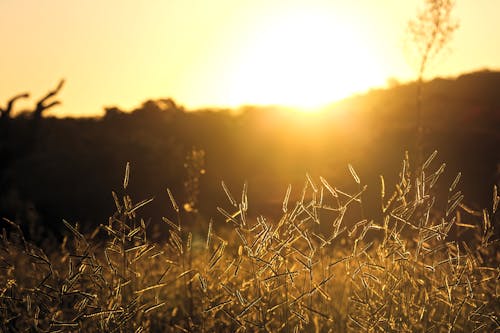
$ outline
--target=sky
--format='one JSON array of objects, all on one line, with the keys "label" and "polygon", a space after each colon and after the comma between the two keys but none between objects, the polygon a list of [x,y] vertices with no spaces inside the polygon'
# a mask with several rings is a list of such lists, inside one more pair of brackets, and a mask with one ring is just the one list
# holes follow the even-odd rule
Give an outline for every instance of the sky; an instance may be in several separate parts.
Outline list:
[{"label": "sky", "polygon": [[[324,105],[350,95],[385,85],[389,76],[404,82],[415,78],[415,56],[408,50],[405,33],[408,20],[415,17],[421,1],[415,0],[236,0],[154,0],[144,1],[122,0],[0,0],[0,108],[14,95],[26,91],[31,93],[31,99],[17,103],[17,110],[29,109],[50,89],[55,88],[62,77],[67,80],[58,97],[63,103],[49,111],[52,116],[93,116],[103,114],[104,107],[117,106],[126,110],[132,109],[148,99],[170,97],[188,109],[234,107],[247,104],[263,105],[272,104],[310,108]],[[500,0],[458,0],[453,15],[461,23],[449,46],[429,67],[426,77],[453,77],[466,72],[488,68],[494,70],[500,69],[500,43],[496,42],[499,29],[497,14],[500,10]]]}]

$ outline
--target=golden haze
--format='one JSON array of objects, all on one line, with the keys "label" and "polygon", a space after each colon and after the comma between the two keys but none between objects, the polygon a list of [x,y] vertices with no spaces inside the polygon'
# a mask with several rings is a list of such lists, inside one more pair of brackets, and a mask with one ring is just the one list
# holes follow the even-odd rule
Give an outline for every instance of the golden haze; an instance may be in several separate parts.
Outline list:
[{"label": "golden haze", "polygon": [[[76,4],[61,0],[2,0],[0,4],[0,33],[5,47],[0,57],[0,100],[24,91],[30,91],[34,97],[42,94],[62,77],[69,81],[61,95],[64,105],[52,111],[52,115],[99,115],[104,105],[117,105],[125,109],[132,108],[148,98],[171,97],[188,108],[236,106],[243,104],[273,104],[313,107],[383,84],[391,75],[405,81],[414,77],[413,69],[409,66],[402,49],[406,21],[415,15],[417,1],[385,1],[382,7],[379,2],[368,0],[352,2],[317,0],[306,1],[194,0],[150,1],[143,3],[127,0],[87,1]],[[452,43],[452,54],[448,54],[429,70],[429,76],[447,76],[486,67],[500,68],[500,44],[487,41],[495,41],[497,2],[483,0],[474,2],[457,2],[456,15],[460,20],[461,26]],[[31,99],[19,108],[31,108]]]}]

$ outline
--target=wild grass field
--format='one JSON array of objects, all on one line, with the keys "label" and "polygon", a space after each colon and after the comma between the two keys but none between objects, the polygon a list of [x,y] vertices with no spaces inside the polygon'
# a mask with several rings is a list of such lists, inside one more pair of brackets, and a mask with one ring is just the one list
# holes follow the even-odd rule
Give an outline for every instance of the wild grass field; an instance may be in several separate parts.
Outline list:
[{"label": "wild grass field", "polygon": [[465,205],[460,188],[460,173],[449,184],[443,181],[444,167],[433,152],[419,169],[415,168],[407,154],[403,161],[396,186],[388,187],[380,175],[379,200],[380,217],[372,218],[363,210],[365,187],[353,166],[346,168],[357,191],[343,190],[323,177],[315,178],[306,173],[303,189],[287,187],[282,204],[275,208],[282,216],[278,219],[271,219],[253,210],[246,182],[238,192],[222,183],[221,190],[228,199],[216,207],[220,215],[215,220],[203,220],[179,205],[171,191],[167,190],[173,215],[145,222],[140,212],[152,199],[135,201],[126,193],[131,175],[128,163],[120,190],[113,193],[116,209],[107,222],[91,233],[83,234],[78,224],[63,221],[67,232],[62,244],[51,244],[51,251],[44,250],[23,236],[20,226],[8,219],[0,240],[0,330],[4,332],[377,332],[495,332],[500,330],[498,233],[493,230],[499,219],[498,209],[500,198],[497,186],[492,189],[492,204],[480,212]]},{"label": "wild grass field", "polygon": [[[460,5],[465,31],[459,38],[463,64],[451,62],[449,44],[461,23],[454,17],[455,0],[423,0],[406,26],[403,44],[416,81],[401,83],[392,76],[385,89],[374,83],[394,72],[407,77],[397,58],[389,56],[396,19],[404,18],[409,7],[357,1],[355,6],[338,2],[318,7],[311,0],[296,8],[290,1],[250,1],[231,12],[231,2],[184,1],[148,2],[90,3],[67,6],[65,2],[0,2],[8,48],[3,89],[12,94],[0,107],[0,332],[449,332],[500,332],[500,254],[499,250],[500,160],[500,72],[485,67],[450,78],[428,78],[442,72],[431,67],[440,59],[443,73],[459,73],[485,64],[498,65],[494,43],[474,43],[495,38],[495,7]],[[186,96],[189,103],[215,98],[217,106],[190,111],[169,97],[150,99],[127,111],[115,104],[104,107],[102,115],[85,118],[86,108],[106,94],[113,103],[129,103],[140,94],[165,94]],[[28,91],[15,91],[21,84],[39,89],[44,77],[61,72],[78,82],[67,93],[74,113],[51,113],[67,80],[61,79],[54,88],[32,101]],[[352,82],[358,93],[333,103]],[[320,105],[331,99],[323,108],[299,107],[303,102]],[[239,21],[248,22],[248,27],[238,31]]]}]

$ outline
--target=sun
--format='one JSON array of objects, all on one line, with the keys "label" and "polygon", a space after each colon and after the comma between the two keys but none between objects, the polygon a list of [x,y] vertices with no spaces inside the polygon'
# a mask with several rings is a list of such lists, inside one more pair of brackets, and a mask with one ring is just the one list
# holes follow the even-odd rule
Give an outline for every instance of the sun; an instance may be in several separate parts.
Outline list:
[{"label": "sun", "polygon": [[319,10],[301,10],[282,13],[256,23],[253,33],[240,52],[231,76],[230,97],[232,104],[248,104],[281,105],[301,108],[306,111],[322,106],[385,81],[375,60],[370,57],[370,51],[361,34],[355,29],[353,24],[345,20],[341,20],[330,13]]}]

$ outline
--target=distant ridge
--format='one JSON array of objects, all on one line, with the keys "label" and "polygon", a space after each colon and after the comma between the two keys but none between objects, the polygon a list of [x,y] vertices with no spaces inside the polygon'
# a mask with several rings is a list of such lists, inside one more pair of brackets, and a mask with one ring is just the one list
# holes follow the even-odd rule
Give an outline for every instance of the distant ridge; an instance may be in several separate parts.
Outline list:
[{"label": "distant ridge", "polygon": [[[423,83],[423,103],[424,119],[429,124],[446,121],[450,125],[458,125],[472,117],[482,117],[494,122],[500,121],[500,71],[483,70],[462,74],[454,78],[435,78]],[[390,88],[372,90],[364,94],[347,98],[330,106],[330,110],[340,112],[344,111],[355,112],[376,112],[379,117],[387,117],[404,121],[412,121],[411,114],[415,110],[416,82],[401,83]]]}]

